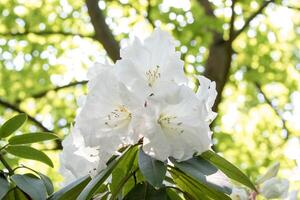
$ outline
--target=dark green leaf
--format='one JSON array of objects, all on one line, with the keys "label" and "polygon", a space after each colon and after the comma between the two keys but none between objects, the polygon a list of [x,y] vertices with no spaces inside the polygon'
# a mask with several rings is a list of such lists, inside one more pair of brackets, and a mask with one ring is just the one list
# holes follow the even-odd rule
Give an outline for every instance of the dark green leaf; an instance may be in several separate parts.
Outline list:
[{"label": "dark green leaf", "polygon": [[30,200],[30,198],[26,196],[27,195],[18,188],[16,188],[15,187],[14,192],[15,199],[20,200]]},{"label": "dark green leaf", "polygon": [[130,146],[127,150],[124,151],[122,155],[111,161],[107,167],[107,168],[100,172],[96,177],[92,179],[89,183],[80,194],[77,200],[84,200],[91,199],[95,193],[102,184],[109,176],[112,172],[115,167],[116,167],[126,154],[130,153],[133,149],[134,151],[134,147]]},{"label": "dark green leaf", "polygon": [[27,175],[22,175],[16,174],[11,177],[11,179],[21,190],[27,194],[34,200],[45,200],[47,196],[46,190],[42,180],[32,176]]},{"label": "dark green leaf", "polygon": [[168,196],[165,188],[160,188],[162,189],[157,190],[149,184],[146,182],[142,183],[140,183],[135,186],[124,198],[124,200],[168,200]]},{"label": "dark green leaf", "polygon": [[7,193],[9,191],[10,187],[8,182],[4,177],[0,176],[0,199],[4,199],[3,198]]},{"label": "dark green leaf", "polygon": [[15,198],[15,195],[14,190],[10,190],[3,199],[4,200],[19,200]]},{"label": "dark green leaf", "polygon": [[44,163],[52,167],[53,167],[53,164],[50,158],[44,153],[31,147],[27,146],[8,146],[6,149],[7,152],[16,156],[27,159],[36,160]]},{"label": "dark green leaf", "polygon": [[223,158],[214,152],[212,151],[207,151],[202,154],[201,153],[201,157],[207,160],[217,167],[218,168],[225,174],[230,178],[256,191],[256,189],[254,185],[251,181],[245,174],[232,164],[228,161]]},{"label": "dark green leaf", "polygon": [[[186,190],[188,187],[188,190],[192,190],[193,193],[196,194],[195,197],[199,197],[199,193],[208,197],[212,199],[219,200],[219,199],[226,200],[230,200],[230,197],[219,191],[214,189],[207,185],[197,181],[192,177],[191,177],[180,171],[176,170],[173,169],[171,172],[172,175],[176,174],[176,176],[174,178],[175,181],[183,190]],[[178,183],[178,179],[182,184]],[[184,188],[181,187],[186,187]]]},{"label": "dark green leaf", "polygon": [[44,184],[47,191],[47,194],[50,195],[54,192],[54,188],[52,182],[49,177],[39,172],[36,172],[40,177]]},{"label": "dark green leaf", "polygon": [[64,200],[69,199],[71,200],[76,199],[81,192],[84,188],[90,181],[91,180],[90,176],[85,176],[71,183],[64,187],[60,190],[51,195],[48,200]]},{"label": "dark green leaf", "polygon": [[179,195],[179,194],[172,189],[168,188],[169,189],[166,189],[167,194],[169,199],[172,200],[183,200]]},{"label": "dark green leaf", "polygon": [[20,128],[25,122],[27,119],[27,115],[22,113],[22,114],[17,115],[7,121],[1,126],[0,131],[0,138],[4,138],[10,135]]},{"label": "dark green leaf", "polygon": [[196,179],[196,180],[208,185],[222,192],[229,194],[231,194],[231,189],[230,184],[226,176],[219,171],[218,170],[215,166],[210,163],[202,158],[198,157],[197,157],[181,162],[176,162],[175,158],[171,160],[175,167],[179,168],[182,171],[188,175]]},{"label": "dark green leaf", "polygon": [[128,180],[128,177],[127,177],[130,172],[134,167],[134,162],[137,156],[137,152],[138,148],[135,146],[132,151],[128,152],[120,162],[117,167],[113,170],[112,175],[112,184],[111,182],[110,187],[112,194],[115,194],[116,192],[120,192],[121,188],[122,188],[124,183],[123,182]]},{"label": "dark green leaf", "polygon": [[178,187],[183,191],[184,191],[186,195],[185,196],[187,200],[197,200],[199,196],[200,198],[201,196],[201,200],[210,200],[210,199],[207,195],[197,188],[197,187],[187,180],[182,178],[182,177],[174,172],[172,173],[171,171],[171,174],[175,182],[177,187]]},{"label": "dark green leaf", "polygon": [[162,183],[165,177],[167,166],[162,162],[153,158],[150,156],[144,153],[142,149],[140,147],[139,152],[139,158],[138,162],[139,164],[139,168],[143,175],[150,184],[155,187],[159,187],[162,186]]},{"label": "dark green leaf", "polygon": [[55,135],[55,134],[43,132],[39,132],[37,133],[29,133],[15,136],[11,137],[8,141],[10,145],[14,145],[27,144],[39,142],[50,140],[54,140],[59,138]]}]

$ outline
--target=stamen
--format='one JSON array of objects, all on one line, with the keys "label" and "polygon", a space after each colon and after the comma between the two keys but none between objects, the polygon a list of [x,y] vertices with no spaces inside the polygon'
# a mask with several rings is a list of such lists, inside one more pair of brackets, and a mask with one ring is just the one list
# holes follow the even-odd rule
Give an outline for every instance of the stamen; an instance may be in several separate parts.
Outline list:
[{"label": "stamen", "polygon": [[160,76],[159,68],[161,67],[157,66],[155,66],[157,67],[151,70],[148,70],[146,73],[146,77],[148,81],[148,86],[151,87],[155,84],[156,80],[160,78],[161,74]]}]

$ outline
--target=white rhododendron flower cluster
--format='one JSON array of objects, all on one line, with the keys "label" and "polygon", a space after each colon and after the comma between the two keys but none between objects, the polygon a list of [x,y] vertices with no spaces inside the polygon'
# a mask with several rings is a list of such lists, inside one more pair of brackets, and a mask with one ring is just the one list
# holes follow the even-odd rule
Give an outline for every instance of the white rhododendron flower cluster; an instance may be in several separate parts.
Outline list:
[{"label": "white rhododendron flower cluster", "polygon": [[170,156],[180,161],[186,160],[209,149],[211,145],[211,133],[209,125],[216,115],[212,109],[217,93],[215,87],[215,83],[202,76],[198,77],[200,85],[196,93],[188,85],[188,81],[184,73],[183,62],[180,58],[180,53],[175,50],[175,42],[169,34],[159,29],[155,29],[151,36],[143,42],[136,38],[132,44],[121,50],[121,58],[114,65],[97,63],[88,71],[88,94],[79,114],[76,118],[73,131],[63,142],[63,151],[61,157],[62,173],[67,176],[79,177],[85,174],[97,173],[104,168],[107,161],[111,156],[118,153],[118,149],[125,146],[135,144],[141,141],[144,152],[157,160],[166,161]]}]

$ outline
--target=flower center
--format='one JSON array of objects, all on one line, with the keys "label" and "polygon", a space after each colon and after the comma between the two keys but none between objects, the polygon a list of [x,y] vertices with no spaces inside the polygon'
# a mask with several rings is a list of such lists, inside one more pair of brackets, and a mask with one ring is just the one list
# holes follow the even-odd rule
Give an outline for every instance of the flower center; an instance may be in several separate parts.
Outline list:
[{"label": "flower center", "polygon": [[163,130],[168,133],[170,132],[172,133],[176,132],[180,134],[184,132],[182,125],[184,123],[178,121],[176,116],[170,116],[163,114],[162,113],[159,117],[159,119],[157,121],[160,125]]},{"label": "flower center", "polygon": [[127,125],[131,119],[132,115],[125,106],[126,105],[120,105],[115,108],[117,109],[115,109],[107,115],[107,120],[105,121],[105,125],[106,125],[110,128],[118,128],[123,127]]},{"label": "flower center", "polygon": [[160,78],[159,66],[154,67],[156,68],[146,71],[146,77],[148,82],[148,86],[151,87],[153,86],[158,78]]}]

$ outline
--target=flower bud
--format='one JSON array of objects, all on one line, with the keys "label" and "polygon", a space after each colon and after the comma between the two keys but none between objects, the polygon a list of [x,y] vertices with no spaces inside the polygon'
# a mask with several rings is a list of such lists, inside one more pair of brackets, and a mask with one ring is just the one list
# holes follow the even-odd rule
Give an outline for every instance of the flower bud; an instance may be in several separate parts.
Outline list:
[{"label": "flower bud", "polygon": [[232,200],[248,200],[248,195],[246,191],[247,190],[245,190],[241,188],[234,188],[233,187],[232,192],[230,196]]},{"label": "flower bud", "polygon": [[289,186],[289,182],[287,179],[271,178],[263,183],[261,187],[260,192],[264,197],[268,199],[283,198],[287,197]]},{"label": "flower bud", "polygon": [[275,162],[271,167],[270,166],[266,173],[257,179],[256,183],[259,184],[260,184],[276,176],[279,170],[280,164],[279,162]]}]

